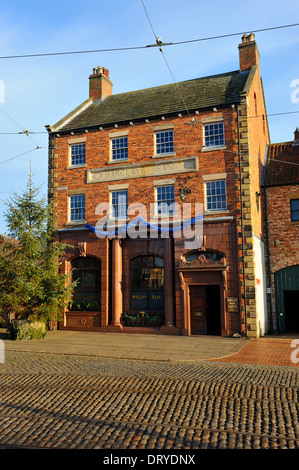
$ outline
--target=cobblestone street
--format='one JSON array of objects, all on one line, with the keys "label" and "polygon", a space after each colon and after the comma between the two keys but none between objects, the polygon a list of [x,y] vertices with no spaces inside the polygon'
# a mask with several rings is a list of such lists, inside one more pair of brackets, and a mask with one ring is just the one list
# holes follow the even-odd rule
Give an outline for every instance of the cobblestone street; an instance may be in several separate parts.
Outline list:
[{"label": "cobblestone street", "polygon": [[1,403],[0,410],[0,448],[109,449],[299,449],[298,397],[299,368],[200,361],[165,362],[105,358],[57,354],[7,351],[4,365],[0,364]]}]

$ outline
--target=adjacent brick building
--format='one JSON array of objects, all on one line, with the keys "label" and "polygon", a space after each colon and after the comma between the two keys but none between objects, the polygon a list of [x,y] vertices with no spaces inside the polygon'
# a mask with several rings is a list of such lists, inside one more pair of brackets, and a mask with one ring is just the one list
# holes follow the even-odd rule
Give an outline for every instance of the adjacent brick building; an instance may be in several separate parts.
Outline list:
[{"label": "adjacent brick building", "polygon": [[[260,76],[259,55],[254,35],[243,35],[239,48],[240,70],[158,87],[113,95],[109,71],[101,67],[95,68],[89,79],[89,98],[54,126],[47,126],[49,134],[49,198],[53,199],[60,240],[71,244],[61,267],[66,272],[73,270],[73,278],[81,280],[58,328],[85,329],[98,331],[153,332],[169,334],[213,334],[227,336],[239,333],[254,337],[262,335],[268,330],[262,215],[260,198],[262,166],[269,137],[262,81]],[[182,211],[183,203],[190,204],[193,227],[196,222],[195,204],[203,204],[203,235],[199,248],[187,247],[185,236],[174,231],[171,221],[169,231],[164,219],[174,202]],[[151,209],[154,216],[144,237],[131,238],[125,229],[135,215],[127,210],[134,203],[142,203],[145,207],[144,219],[148,221]],[[103,236],[98,224],[105,214],[108,220],[116,220],[118,232]]]},{"label": "adjacent brick building", "polygon": [[263,181],[263,202],[265,218],[265,236],[267,244],[266,252],[268,273],[269,299],[269,308],[271,315],[271,330],[281,332],[299,332],[299,206],[299,128],[295,132],[293,141],[268,145],[267,156]]}]

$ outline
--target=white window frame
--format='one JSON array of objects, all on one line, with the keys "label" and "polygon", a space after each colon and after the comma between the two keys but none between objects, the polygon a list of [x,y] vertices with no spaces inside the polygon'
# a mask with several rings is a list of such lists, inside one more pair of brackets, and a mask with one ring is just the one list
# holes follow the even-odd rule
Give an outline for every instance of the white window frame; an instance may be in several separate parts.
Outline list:
[{"label": "white window frame", "polygon": [[[129,145],[128,138],[129,131],[125,130],[123,131],[111,132],[108,134],[110,141],[109,160],[108,164],[126,161],[129,159],[129,155],[128,157],[129,152],[128,143]],[[127,138],[127,157],[125,158],[113,158],[113,141],[118,139],[122,139],[123,138]]]},{"label": "white window frame", "polygon": [[[174,154],[174,129],[172,128],[162,128],[160,129],[156,129],[154,133],[155,137],[155,155],[158,156],[163,156],[161,157]],[[172,149],[169,151],[162,152],[158,152],[159,144],[160,146],[164,143],[157,143],[157,139],[158,135],[164,133],[168,133],[166,132],[171,132],[172,134]],[[164,144],[164,146],[165,145],[169,142],[165,143]]]},{"label": "white window frame", "polygon": [[[124,161],[128,160],[128,136],[126,135],[121,135],[123,136],[119,136],[111,138],[110,139],[110,161],[115,162]],[[117,141],[119,141],[122,139],[126,139],[126,146],[121,147],[118,149],[113,149],[113,143]],[[117,152],[119,149],[119,151],[124,150],[126,150],[126,156],[124,157],[118,158],[114,158],[114,152],[118,153]]]},{"label": "white window frame", "polygon": [[[82,167],[86,166],[86,138],[73,138],[75,139],[70,139],[68,140],[69,150],[69,167],[67,168],[75,168]],[[81,146],[79,145],[84,145],[84,153],[79,154],[84,156],[84,161],[83,161],[79,163],[73,163],[73,159],[72,150],[75,146]]]},{"label": "white window frame", "polygon": [[[204,146],[207,149],[214,149],[221,148],[225,147],[225,130],[224,123],[223,119],[218,121],[204,122],[203,128],[203,132]],[[220,126],[218,125],[222,125],[223,129],[223,133],[217,132],[219,133],[214,133],[210,136],[207,137],[210,138],[214,138],[214,139],[220,136],[222,136],[224,141],[218,144],[211,145],[207,144],[206,129],[210,126]]]},{"label": "white window frame", "polygon": [[[81,223],[85,221],[86,202],[86,200],[85,193],[80,193],[76,194],[71,194],[67,197],[69,197],[69,216],[68,218],[70,223]],[[78,218],[72,218],[72,198],[76,198],[74,197],[84,197],[84,206],[79,206],[79,209],[84,209],[84,217]]]},{"label": "white window frame", "polygon": [[[156,184],[155,187],[155,216],[158,217],[173,217],[177,214],[175,214],[175,209],[173,213],[165,212],[159,212],[158,209],[158,203],[159,205],[158,197],[159,189],[172,187],[173,189],[173,193],[174,197],[172,202],[171,204],[175,205],[175,186],[174,182],[165,183],[163,184]],[[166,201],[162,201],[162,203],[167,201],[171,199],[166,199]]]},{"label": "white window frame", "polygon": [[[110,211],[109,218],[112,220],[127,220],[128,216],[128,189],[129,188],[126,187],[122,188],[114,188],[109,190],[110,194]],[[114,209],[113,199],[114,193],[126,193],[127,197],[126,198],[126,213],[125,215],[121,215],[115,216],[113,207]],[[119,204],[119,201],[117,204],[118,208],[120,206],[124,206],[124,204]]]},{"label": "white window frame", "polygon": [[[218,177],[220,178],[206,178],[205,183],[205,211],[211,213],[219,212],[223,212],[227,211],[227,191],[226,178],[222,177]],[[219,183],[224,183],[224,185],[225,193],[223,194],[219,193],[219,194],[215,193],[215,194],[208,195],[208,186],[214,183],[215,183],[215,186]],[[209,208],[208,205],[208,198],[213,198],[222,197],[220,196],[225,196],[225,207],[219,207],[216,200],[216,207]],[[216,188],[216,186],[214,189],[221,191],[221,188]]]}]

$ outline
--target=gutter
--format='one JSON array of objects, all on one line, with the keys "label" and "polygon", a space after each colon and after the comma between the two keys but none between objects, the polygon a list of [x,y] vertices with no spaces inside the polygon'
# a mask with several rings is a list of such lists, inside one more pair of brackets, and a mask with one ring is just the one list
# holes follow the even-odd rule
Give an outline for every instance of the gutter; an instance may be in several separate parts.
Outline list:
[{"label": "gutter", "polygon": [[239,107],[237,104],[236,108],[237,114],[237,119],[238,141],[238,151],[239,163],[240,185],[240,192],[241,214],[241,223],[242,245],[242,254],[243,272],[243,276],[244,298],[244,303],[245,325],[245,333],[246,337],[248,337],[247,314],[247,307],[246,303],[247,299],[246,294],[246,286],[245,271],[245,267],[244,242],[244,238],[243,215],[243,210],[242,187],[241,164],[240,140],[239,115]]},{"label": "gutter", "polygon": [[[153,120],[161,119],[161,117],[170,118],[177,116],[179,114],[184,114],[188,115],[186,109],[173,111],[166,113],[162,113],[136,118],[132,117],[122,121],[114,121],[89,125],[80,128],[64,129],[64,128],[71,120],[82,112],[86,110],[89,106],[94,103],[87,100],[53,126],[47,125],[45,126],[48,132],[53,134],[66,135],[72,132],[80,134],[87,130],[91,131],[95,130],[99,130],[100,127],[105,128],[112,128],[116,125],[119,126],[127,126],[131,123],[140,123],[144,122],[144,119]],[[227,108],[235,104],[235,99],[234,101],[222,104],[218,104],[194,109],[189,109],[189,114],[198,112],[212,111],[215,107],[218,110]]]}]

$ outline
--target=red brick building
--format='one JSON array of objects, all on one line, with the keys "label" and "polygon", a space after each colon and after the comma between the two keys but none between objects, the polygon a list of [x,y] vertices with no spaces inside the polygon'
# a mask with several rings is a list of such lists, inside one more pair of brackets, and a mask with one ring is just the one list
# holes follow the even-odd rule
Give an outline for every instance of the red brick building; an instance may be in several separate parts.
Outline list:
[{"label": "red brick building", "polygon": [[[244,35],[239,46],[240,70],[163,86],[114,95],[108,69],[97,67],[89,78],[89,98],[54,126],[47,126],[49,134],[49,197],[53,199],[58,226],[58,238],[74,246],[67,253],[61,268],[67,272],[73,269],[73,277],[80,280],[73,298],[58,328],[85,329],[98,331],[153,332],[169,334],[210,334],[228,336],[239,333],[254,337],[268,332],[263,245],[262,215],[260,202],[262,166],[269,137],[262,81],[260,76],[259,55],[254,35]],[[176,234],[170,222],[170,231],[165,224],[165,217],[174,202],[183,212],[183,202],[192,208],[191,218],[196,216],[195,204],[203,204],[203,235],[200,247],[189,248],[184,233]],[[127,237],[125,229],[134,216],[129,210],[133,203],[144,203],[147,221],[153,215],[145,237]],[[99,236],[98,223],[105,216],[117,222],[118,236]],[[107,213],[99,204],[106,204]]]},{"label": "red brick building", "polygon": [[268,145],[263,186],[263,200],[265,219],[265,235],[267,246],[266,250],[269,292],[269,307],[271,315],[271,329],[280,333],[299,331],[299,209],[299,129],[297,128],[294,135],[294,141]]}]

